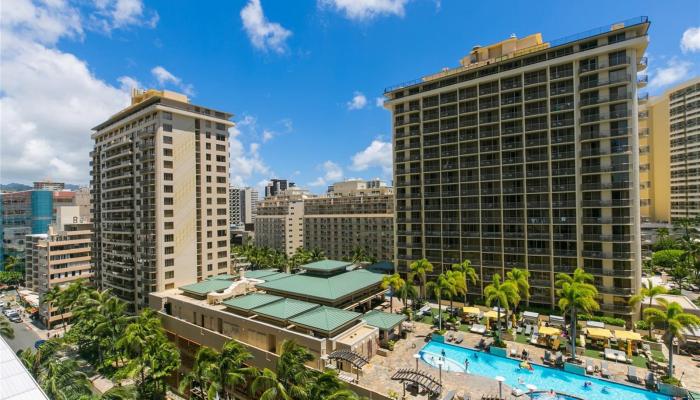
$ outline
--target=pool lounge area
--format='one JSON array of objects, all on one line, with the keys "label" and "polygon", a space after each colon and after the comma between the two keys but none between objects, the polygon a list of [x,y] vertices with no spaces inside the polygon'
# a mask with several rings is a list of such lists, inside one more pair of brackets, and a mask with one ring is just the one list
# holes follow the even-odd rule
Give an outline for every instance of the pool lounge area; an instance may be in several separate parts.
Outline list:
[{"label": "pool lounge area", "polygon": [[[535,394],[534,398],[541,399],[551,399],[547,391],[552,390],[556,392],[588,400],[622,399],[627,400],[670,400],[671,398],[662,394],[623,384],[591,376],[583,376],[556,369],[534,364],[532,371],[520,368],[519,360],[510,359],[471,349],[435,341],[430,341],[420,350],[421,360],[437,370],[437,361],[441,359],[444,350],[444,358],[443,371],[465,373],[465,361],[468,361],[467,373],[493,379],[497,375],[505,378],[504,383],[514,389],[518,389],[526,394],[530,390],[546,392]],[[565,395],[554,399],[568,399]],[[584,384],[590,382],[589,386]]]}]

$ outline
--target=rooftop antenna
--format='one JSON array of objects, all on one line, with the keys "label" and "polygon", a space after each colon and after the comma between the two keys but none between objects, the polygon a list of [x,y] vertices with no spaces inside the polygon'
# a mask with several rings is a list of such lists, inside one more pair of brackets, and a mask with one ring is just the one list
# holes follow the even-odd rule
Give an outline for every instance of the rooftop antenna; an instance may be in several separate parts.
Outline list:
[{"label": "rooftop antenna", "polygon": [[514,33],[511,33],[510,38],[512,39],[516,39],[517,37],[518,36]]}]

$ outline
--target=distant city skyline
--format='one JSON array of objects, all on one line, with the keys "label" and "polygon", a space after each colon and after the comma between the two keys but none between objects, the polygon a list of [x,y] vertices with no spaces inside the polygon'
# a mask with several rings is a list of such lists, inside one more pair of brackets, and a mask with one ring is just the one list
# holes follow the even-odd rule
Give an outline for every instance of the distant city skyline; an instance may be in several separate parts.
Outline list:
[{"label": "distant city skyline", "polygon": [[[287,178],[315,193],[323,193],[330,182],[353,177],[391,181],[391,116],[381,105],[384,87],[430,74],[443,67],[454,66],[474,45],[498,42],[513,33],[520,37],[540,31],[546,41],[639,15],[648,15],[653,22],[649,32],[653,38],[648,49],[650,83],[647,89],[652,95],[699,74],[700,29],[696,13],[676,11],[697,9],[696,1],[676,1],[673,7],[654,1],[589,2],[570,4],[546,1],[534,8],[524,2],[509,5],[509,12],[494,20],[492,5],[456,2],[388,0],[383,2],[356,1],[352,5],[332,0],[304,3],[295,7],[267,0],[212,4],[205,7],[191,2],[170,8],[164,1],[134,1],[134,7],[121,9],[103,2],[96,5],[75,1],[49,5],[25,0],[25,13],[3,10],[0,104],[2,108],[1,183],[28,183],[45,178],[85,185],[88,181],[91,128],[126,105],[131,87],[168,89],[187,94],[193,101],[232,111],[237,125],[231,129],[231,184],[254,187],[262,193],[266,182],[275,177]],[[195,23],[184,25],[180,23],[184,15]],[[205,23],[211,28],[203,31],[197,27]],[[472,24],[463,23],[467,15]],[[547,18],[539,18],[545,9]],[[33,15],[45,15],[44,21]]]}]

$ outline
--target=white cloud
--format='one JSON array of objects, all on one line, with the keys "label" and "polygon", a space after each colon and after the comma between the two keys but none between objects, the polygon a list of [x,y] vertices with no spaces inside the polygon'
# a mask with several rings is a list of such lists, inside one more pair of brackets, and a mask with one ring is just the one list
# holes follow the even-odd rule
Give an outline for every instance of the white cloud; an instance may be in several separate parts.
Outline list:
[{"label": "white cloud", "polygon": [[354,94],[353,98],[348,102],[347,103],[347,108],[350,110],[357,110],[361,109],[365,107],[367,103],[367,99],[364,94],[358,91],[355,91]]},{"label": "white cloud", "polygon": [[96,0],[92,3],[95,9],[89,16],[88,25],[91,28],[100,30],[109,34],[113,29],[124,28],[130,26],[142,26],[155,28],[160,18],[156,11],[146,12],[142,0]]},{"label": "white cloud", "polygon": [[698,27],[692,27],[685,30],[682,37],[680,46],[684,53],[689,52],[695,52],[700,51],[700,26]]},{"label": "white cloud", "polygon": [[176,87],[185,94],[189,96],[194,96],[194,90],[192,85],[183,83],[181,79],[170,72],[161,66],[155,66],[151,71],[152,74],[156,79],[161,86],[165,86],[170,84]]},{"label": "white cloud", "polygon": [[324,162],[324,163],[318,167],[324,171],[324,175],[319,177],[314,181],[309,183],[309,186],[322,186],[339,181],[343,176],[343,169],[337,164],[329,160]]},{"label": "white cloud", "polygon": [[376,98],[375,99],[375,103],[376,107],[382,108],[384,107],[384,103],[385,99],[384,97],[378,97]]},{"label": "white cloud", "polygon": [[352,158],[352,164],[350,169],[357,171],[364,171],[371,167],[381,167],[384,174],[387,175],[391,175],[392,171],[392,163],[393,159],[391,142],[385,142],[375,138],[367,148],[355,154]]},{"label": "white cloud", "polygon": [[122,76],[117,79],[120,84],[120,89],[125,92],[129,93],[132,89],[137,88],[141,88],[142,86],[140,82],[134,78],[127,76]]},{"label": "white cloud", "polygon": [[402,17],[405,13],[405,6],[408,0],[318,0],[319,7],[329,7],[343,13],[345,17],[352,20],[361,21],[370,20],[376,17],[386,15],[394,15]]},{"label": "white cloud", "polygon": [[268,130],[264,130],[262,135],[262,139],[263,143],[265,143],[272,139],[274,137],[274,133],[273,132]]},{"label": "white cloud", "polygon": [[655,69],[651,74],[649,86],[650,89],[656,89],[676,83],[685,79],[689,76],[692,65],[690,62],[677,59],[676,57],[669,59],[665,67]]},{"label": "white cloud", "polygon": [[66,2],[54,1],[39,5],[30,0],[15,0],[11,5],[6,3],[0,9],[0,19],[2,23],[2,33],[9,32],[27,41],[36,42],[46,45],[54,45],[61,37],[76,38],[83,38],[83,29],[79,11]]},{"label": "white cloud", "polygon": [[255,142],[250,143],[247,151],[241,137],[243,134],[240,128],[248,129],[255,124],[256,119],[251,116],[246,116],[235,126],[229,129],[230,155],[230,166],[231,184],[239,186],[248,186],[250,179],[257,175],[267,175],[272,173],[260,154],[260,144]]},{"label": "white cloud", "polygon": [[286,29],[279,24],[268,21],[264,14],[260,0],[250,0],[241,11],[240,15],[243,23],[243,27],[254,47],[260,50],[265,51],[271,50],[277,53],[284,53],[286,49],[286,41],[292,32]]}]

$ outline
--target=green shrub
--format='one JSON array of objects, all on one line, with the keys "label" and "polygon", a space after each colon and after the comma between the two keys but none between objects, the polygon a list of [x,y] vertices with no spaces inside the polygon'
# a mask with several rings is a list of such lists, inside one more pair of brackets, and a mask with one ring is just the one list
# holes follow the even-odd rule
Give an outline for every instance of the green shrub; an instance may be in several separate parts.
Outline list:
[{"label": "green shrub", "polygon": [[658,251],[652,254],[652,261],[654,265],[664,268],[668,269],[672,268],[680,262],[684,253],[686,253],[683,250],[670,249]]},{"label": "green shrub", "polygon": [[674,295],[680,295],[682,294],[680,289],[676,288],[674,289],[672,289],[668,290],[667,294]]},{"label": "green shrub", "polygon": [[680,380],[672,376],[664,376],[659,380],[664,383],[673,385],[678,386],[680,385]]},{"label": "green shrub", "polygon": [[642,330],[648,330],[649,328],[649,324],[647,321],[643,320],[638,320],[635,325],[637,329]]},{"label": "green shrub", "polygon": [[606,324],[616,326],[623,327],[627,326],[625,320],[618,318],[611,317],[605,316],[598,316],[586,314],[578,314],[578,319],[583,321],[587,320],[605,323]]},{"label": "green shrub", "polygon": [[393,351],[395,346],[395,340],[389,340],[388,342],[387,340],[386,346],[388,350]]}]

